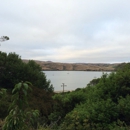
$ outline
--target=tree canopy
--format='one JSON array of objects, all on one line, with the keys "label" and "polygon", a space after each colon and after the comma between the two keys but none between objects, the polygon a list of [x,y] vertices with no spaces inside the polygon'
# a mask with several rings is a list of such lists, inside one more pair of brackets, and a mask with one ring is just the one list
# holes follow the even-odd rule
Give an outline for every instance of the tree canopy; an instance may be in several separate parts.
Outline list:
[{"label": "tree canopy", "polygon": [[53,87],[50,82],[51,81],[47,80],[46,76],[42,71],[41,67],[33,61],[31,59],[28,63],[24,63],[19,55],[15,54],[16,53],[12,53],[6,54],[8,53],[2,52],[0,50],[0,87],[6,88],[8,89],[12,89],[16,83],[23,81],[28,81],[32,83],[33,85],[34,86],[43,89],[47,91],[53,91]]}]

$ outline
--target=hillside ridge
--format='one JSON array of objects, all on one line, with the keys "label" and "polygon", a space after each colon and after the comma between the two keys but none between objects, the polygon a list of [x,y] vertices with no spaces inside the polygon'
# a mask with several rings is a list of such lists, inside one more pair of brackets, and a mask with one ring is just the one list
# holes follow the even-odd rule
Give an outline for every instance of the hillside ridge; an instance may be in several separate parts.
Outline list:
[{"label": "hillside ridge", "polygon": [[[36,63],[40,65],[43,71],[114,71],[115,69],[120,63],[115,63],[111,64],[107,63],[62,63],[58,62],[46,61],[42,61],[34,60]],[[30,60],[24,60],[23,58],[23,62],[27,63]]]}]

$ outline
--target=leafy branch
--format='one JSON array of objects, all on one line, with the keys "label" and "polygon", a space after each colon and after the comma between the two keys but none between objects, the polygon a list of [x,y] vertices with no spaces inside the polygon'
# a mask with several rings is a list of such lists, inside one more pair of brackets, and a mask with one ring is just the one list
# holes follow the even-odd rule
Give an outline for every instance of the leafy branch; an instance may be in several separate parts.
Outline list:
[{"label": "leafy branch", "polygon": [[37,110],[33,110],[29,111],[27,110],[28,106],[28,102],[27,99],[28,95],[28,91],[31,91],[32,90],[30,86],[31,86],[31,83],[29,82],[21,82],[17,84],[16,84],[13,90],[12,91],[13,96],[12,97],[12,103],[9,108],[9,115],[5,118],[5,122],[3,126],[3,130],[28,130],[32,123],[33,123],[34,119],[38,117],[39,115],[39,111]]}]

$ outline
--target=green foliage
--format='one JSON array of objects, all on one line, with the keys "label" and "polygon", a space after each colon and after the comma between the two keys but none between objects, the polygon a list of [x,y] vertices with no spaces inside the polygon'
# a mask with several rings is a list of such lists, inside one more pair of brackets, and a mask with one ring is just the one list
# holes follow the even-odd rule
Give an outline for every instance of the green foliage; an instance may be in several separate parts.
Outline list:
[{"label": "green foliage", "polygon": [[125,98],[121,97],[118,99],[118,105],[119,117],[121,121],[123,121],[128,125],[130,125],[130,121],[129,123],[130,117],[130,95],[127,95]]},{"label": "green foliage", "polygon": [[50,83],[50,81],[46,79],[46,76],[42,71],[41,67],[33,61],[29,61],[28,63],[25,63],[22,61],[20,56],[14,53],[9,53],[8,55],[5,53],[0,51],[0,87],[9,89],[13,89],[14,85],[19,82],[24,81],[28,81],[32,83],[35,87],[38,87],[43,89],[47,91],[53,91],[54,88],[53,87]]},{"label": "green foliage", "polygon": [[57,121],[60,117],[60,121],[64,118],[66,114],[74,109],[76,105],[77,105],[84,102],[86,100],[86,96],[84,95],[86,95],[83,89],[82,90],[78,90],[68,93],[55,94],[53,97],[53,98],[55,101],[55,103],[53,107],[53,111],[49,116],[50,121],[55,122],[53,121]]},{"label": "green foliage", "polygon": [[[82,117],[85,115],[80,115],[79,117],[79,112],[78,112],[74,110],[74,111],[71,112],[66,115],[64,122],[60,125],[59,129],[62,130],[73,130],[71,129],[76,130],[80,130],[80,129],[84,130],[82,126],[82,122],[83,124],[82,119]],[[86,119],[85,121],[87,121]]]},{"label": "green foliage", "polygon": [[6,96],[6,89],[3,89],[3,87],[0,91],[0,96]]},{"label": "green foliage", "polygon": [[[19,127],[18,121],[21,120],[25,127],[22,129],[27,129],[27,126],[31,126],[34,123],[39,123],[39,130],[49,130],[53,129],[60,130],[115,130],[129,130],[130,122],[129,124],[130,116],[130,65],[129,63],[122,66],[117,72],[113,72],[109,74],[103,74],[101,78],[97,79],[93,79],[86,88],[82,89],[78,89],[72,92],[66,93],[56,94],[54,95],[50,92],[52,89],[50,85],[50,81],[46,81],[45,75],[40,71],[41,69],[34,61],[30,61],[26,64],[20,61],[21,60],[19,57],[19,63],[22,66],[18,70],[24,70],[20,71],[20,74],[15,73],[20,77],[20,81],[23,77],[24,81],[27,79],[31,79],[35,82],[33,87],[31,87],[33,90],[28,93],[29,87],[26,83],[22,82],[18,84],[13,90],[13,94],[12,100],[19,99],[19,102],[13,100],[12,104],[18,103],[18,106],[10,105],[10,114],[6,119],[6,123],[12,123],[14,128],[15,121]],[[0,60],[0,64],[4,67],[0,67],[0,73],[4,75],[5,70],[9,67],[5,68],[4,65],[6,63]],[[34,109],[38,109],[40,115],[39,119],[35,120],[38,115],[37,111],[31,111],[32,107]],[[13,79],[10,75],[16,72],[10,71],[9,70],[6,76]],[[7,54],[2,54],[1,59],[5,60],[8,56]],[[20,108],[24,114],[21,115],[21,111],[18,111],[17,108]],[[29,95],[29,107],[28,108],[27,98]],[[18,94],[23,95],[25,97],[20,96],[20,100]],[[16,118],[19,114],[21,118]],[[0,92],[2,96],[4,92]],[[23,99],[25,103],[22,105]],[[17,68],[17,64],[14,68],[18,69]],[[16,82],[15,78],[13,82]],[[34,87],[38,85],[40,87]],[[43,87],[45,89],[39,89]],[[16,92],[20,91],[20,93]],[[53,99],[51,97],[53,96]],[[13,69],[13,65],[12,66]]]},{"label": "green foliage", "polygon": [[[77,105],[73,107],[75,109],[70,109],[71,111],[67,113],[66,114],[62,122],[59,127],[60,130],[69,130],[73,129],[90,130],[129,130],[130,122],[129,124],[130,116],[130,95],[129,97],[130,91],[130,64],[128,63],[116,72],[114,72],[108,75],[109,74],[103,74],[101,78],[97,80],[92,80],[85,89],[86,90],[82,91],[82,96],[83,96],[80,101]],[[76,102],[73,100],[73,95],[71,98],[67,98],[67,99],[63,98],[62,101],[60,96],[58,100],[61,100],[62,104],[67,102],[72,101],[71,103]],[[66,94],[66,97],[70,97],[68,96],[72,94]],[[76,101],[78,101],[78,98],[76,98]],[[68,105],[69,104],[65,104],[65,106]],[[80,93],[79,95],[81,95],[81,90]]]},{"label": "green foliage", "polygon": [[9,108],[9,115],[5,118],[5,122],[3,126],[3,130],[28,130],[31,126],[32,122],[33,124],[34,119],[38,117],[39,115],[39,111],[37,110],[32,110],[28,111],[28,103],[27,99],[28,95],[28,91],[32,90],[31,89],[30,85],[32,84],[28,82],[22,82],[17,84],[16,84],[14,89],[12,91],[13,96],[12,97],[12,102]]},{"label": "green foliage", "polygon": [[116,66],[115,70],[118,71],[120,71],[121,69],[121,71],[127,68],[129,68],[130,70],[130,63],[123,63],[119,64],[118,66]]},{"label": "green foliage", "polygon": [[89,82],[90,83],[86,85],[88,86],[93,86],[99,83],[100,79],[101,78],[97,78],[92,80]]},{"label": "green foliage", "polygon": [[5,89],[0,89],[0,119],[4,119],[7,115],[8,113],[8,109],[10,102],[10,95],[8,94],[7,96],[7,90]]},{"label": "green foliage", "polygon": [[29,105],[31,109],[35,109],[39,110],[39,119],[37,121],[40,125],[47,124],[49,124],[50,123],[48,119],[48,114],[49,116],[51,112],[52,114],[54,103],[55,105],[55,102],[52,98],[53,94],[54,95],[52,92],[48,92],[42,89],[35,87],[32,86],[32,91],[33,92],[29,93],[29,100],[28,98]]}]

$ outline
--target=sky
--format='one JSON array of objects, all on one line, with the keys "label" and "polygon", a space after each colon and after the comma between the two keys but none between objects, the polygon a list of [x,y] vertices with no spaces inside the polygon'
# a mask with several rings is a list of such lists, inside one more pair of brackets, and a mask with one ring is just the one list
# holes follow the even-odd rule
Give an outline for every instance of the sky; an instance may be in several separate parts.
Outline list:
[{"label": "sky", "polygon": [[14,52],[19,55],[23,59],[58,62],[71,63],[115,63],[130,62],[130,0],[4,0],[0,2],[0,36],[7,36],[11,39],[9,41],[1,42],[0,50],[7,53]]}]

